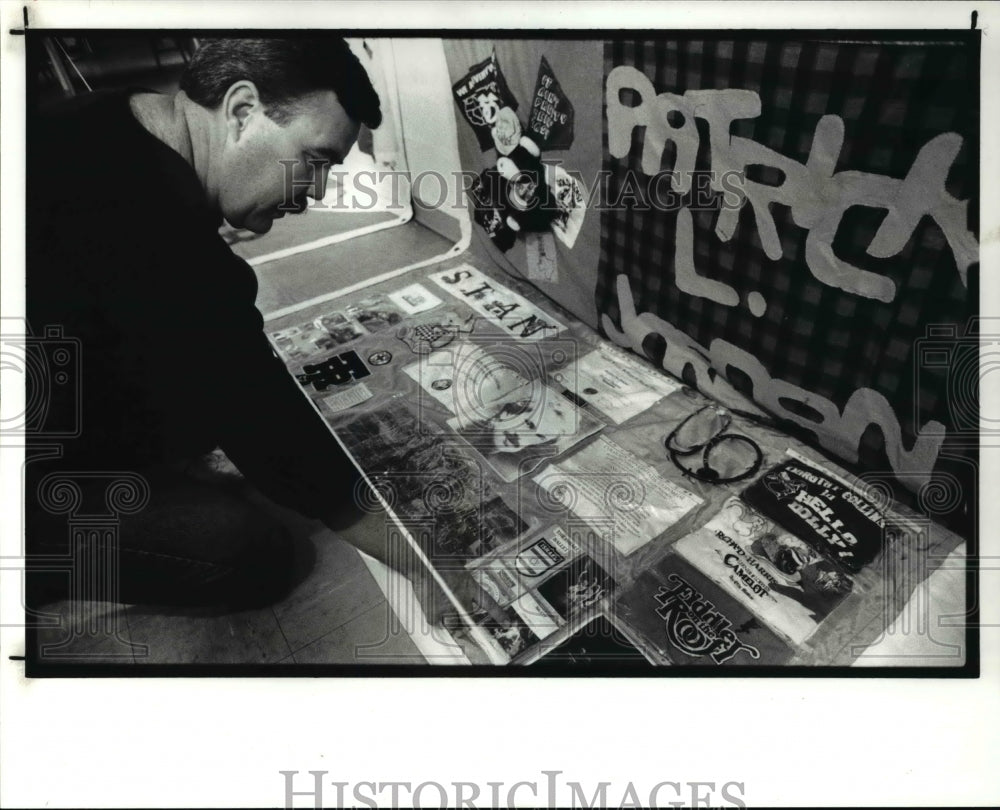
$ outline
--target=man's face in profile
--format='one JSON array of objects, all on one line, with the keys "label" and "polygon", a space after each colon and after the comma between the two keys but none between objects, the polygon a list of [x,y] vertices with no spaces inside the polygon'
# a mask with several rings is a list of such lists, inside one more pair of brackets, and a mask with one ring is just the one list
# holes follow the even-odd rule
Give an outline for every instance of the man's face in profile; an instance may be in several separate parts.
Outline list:
[{"label": "man's face in profile", "polygon": [[[227,138],[221,162],[221,179],[219,185],[219,203],[222,214],[231,225],[262,234],[269,231],[275,218],[306,209],[307,198],[322,199],[330,166],[341,163],[357,139],[360,126],[348,116],[333,91],[318,91],[301,98],[292,119],[282,125],[265,115],[263,105],[257,104],[248,111],[238,138]],[[293,167],[285,166],[290,160],[295,162]]]}]

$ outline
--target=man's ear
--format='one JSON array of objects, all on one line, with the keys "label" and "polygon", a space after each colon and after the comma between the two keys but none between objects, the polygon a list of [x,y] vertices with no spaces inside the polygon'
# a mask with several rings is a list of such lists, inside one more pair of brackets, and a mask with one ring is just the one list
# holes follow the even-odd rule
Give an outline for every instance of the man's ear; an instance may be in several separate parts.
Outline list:
[{"label": "man's ear", "polygon": [[254,112],[259,112],[262,108],[260,98],[255,84],[248,80],[241,80],[230,87],[223,99],[221,107],[227,128],[234,141],[238,141],[245,131],[248,120]]}]

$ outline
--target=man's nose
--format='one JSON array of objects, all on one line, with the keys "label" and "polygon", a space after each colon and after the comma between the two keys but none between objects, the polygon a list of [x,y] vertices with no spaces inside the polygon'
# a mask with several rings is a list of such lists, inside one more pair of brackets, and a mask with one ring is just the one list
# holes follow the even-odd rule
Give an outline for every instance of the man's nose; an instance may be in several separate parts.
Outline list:
[{"label": "man's nose", "polygon": [[326,186],[328,181],[330,165],[328,162],[312,164],[313,180],[307,196],[317,201],[322,200],[325,195]]}]

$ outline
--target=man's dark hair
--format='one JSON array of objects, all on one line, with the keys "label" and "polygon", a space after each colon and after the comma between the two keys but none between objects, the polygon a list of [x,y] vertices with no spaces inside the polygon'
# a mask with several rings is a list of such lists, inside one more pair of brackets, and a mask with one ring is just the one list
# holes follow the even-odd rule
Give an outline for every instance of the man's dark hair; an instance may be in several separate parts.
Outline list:
[{"label": "man's dark hair", "polygon": [[237,81],[248,80],[254,83],[270,118],[280,125],[286,125],[302,108],[301,97],[315,91],[332,90],[350,118],[374,130],[382,121],[379,98],[360,62],[342,38],[324,38],[277,38],[255,39],[233,38],[204,40],[182,75],[179,86],[193,101],[206,108],[215,109],[221,104],[227,90]]}]

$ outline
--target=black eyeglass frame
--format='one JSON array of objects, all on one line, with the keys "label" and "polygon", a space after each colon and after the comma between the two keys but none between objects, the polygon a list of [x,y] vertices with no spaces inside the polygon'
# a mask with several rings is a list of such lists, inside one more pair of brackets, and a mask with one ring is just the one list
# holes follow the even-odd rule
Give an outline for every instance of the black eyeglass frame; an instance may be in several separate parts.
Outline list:
[{"label": "black eyeglass frame", "polygon": [[[731,421],[731,417],[726,413],[727,420],[716,434],[705,442],[683,450],[678,450],[672,446],[672,442],[684,426],[692,419],[713,406],[707,405],[688,416],[670,432],[663,443],[674,465],[685,475],[708,483],[717,484],[733,483],[747,479],[760,470],[764,460],[764,454],[759,444],[749,437],[741,434],[725,432]],[[739,475],[723,478],[710,466],[709,459],[712,450],[723,441],[739,441],[749,445],[757,456],[753,465]],[[681,464],[679,460],[696,454],[700,449],[702,453],[702,467],[698,470],[692,470]]]}]

